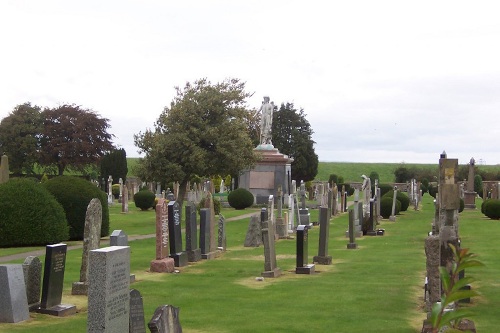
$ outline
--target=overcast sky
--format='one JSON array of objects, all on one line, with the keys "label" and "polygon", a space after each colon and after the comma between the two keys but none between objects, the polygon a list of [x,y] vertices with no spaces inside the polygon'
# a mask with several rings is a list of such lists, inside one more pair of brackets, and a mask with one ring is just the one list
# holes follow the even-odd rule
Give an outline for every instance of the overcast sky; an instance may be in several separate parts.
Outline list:
[{"label": "overcast sky", "polygon": [[116,144],[126,149],[128,157],[139,156],[133,142],[133,135],[152,127],[165,106],[169,105],[175,94],[174,87],[205,77],[214,83],[233,76],[245,81],[247,90],[255,94],[248,102],[248,107],[259,108],[264,94],[277,104],[292,102],[298,108],[303,108],[314,131],[315,150],[321,161],[436,163],[443,150],[464,165],[473,156],[479,164],[500,164],[499,144],[500,75],[500,1],[240,1],[88,0],[84,1],[52,0],[1,0],[0,5],[0,119],[8,115],[16,105],[27,102],[44,107],[52,107],[65,103],[74,103],[93,110],[110,121]]}]

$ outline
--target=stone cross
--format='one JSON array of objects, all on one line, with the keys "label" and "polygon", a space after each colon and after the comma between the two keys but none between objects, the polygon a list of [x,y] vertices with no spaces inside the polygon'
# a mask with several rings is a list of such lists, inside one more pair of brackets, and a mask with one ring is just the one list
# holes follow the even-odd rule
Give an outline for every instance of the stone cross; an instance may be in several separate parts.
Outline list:
[{"label": "stone cross", "polygon": [[319,238],[318,255],[313,257],[313,262],[323,265],[330,265],[332,262],[332,257],[328,255],[329,226],[329,222],[328,209],[327,207],[320,207],[320,219],[319,223],[320,227]]},{"label": "stone cross", "polygon": [[265,271],[260,274],[264,277],[277,277],[281,275],[281,270],[277,266],[276,259],[275,244],[274,227],[270,219],[266,208],[262,208],[261,213],[261,225],[262,241],[264,245],[264,255],[265,259],[264,270]]}]

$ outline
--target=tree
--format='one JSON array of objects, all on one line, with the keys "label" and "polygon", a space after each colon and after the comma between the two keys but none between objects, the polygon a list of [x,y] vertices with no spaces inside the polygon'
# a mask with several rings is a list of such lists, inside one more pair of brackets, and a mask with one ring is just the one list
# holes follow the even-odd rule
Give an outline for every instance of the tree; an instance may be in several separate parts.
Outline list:
[{"label": "tree", "polygon": [[59,176],[67,169],[79,171],[84,170],[87,165],[98,162],[102,156],[114,148],[111,140],[113,136],[106,131],[109,128],[108,119],[99,117],[99,115],[90,109],[85,109],[80,106],[66,104],[56,108],[50,109],[46,109],[41,113],[44,119],[41,139],[40,164],[48,166],[57,166]]},{"label": "tree", "polygon": [[273,113],[272,132],[272,140],[273,144],[281,153],[285,154],[294,159],[291,165],[291,177],[298,182],[302,180],[305,182],[314,179],[318,171],[318,157],[314,149],[314,142],[311,137],[313,133],[310,124],[307,120],[303,109],[295,110],[293,103],[281,104],[280,109]]},{"label": "tree", "polygon": [[113,150],[103,156],[100,162],[100,172],[101,176],[107,180],[109,175],[111,175],[114,183],[118,183],[121,177],[124,183],[125,183],[128,171],[126,155],[126,151],[122,148]]},{"label": "tree", "polygon": [[414,175],[412,173],[408,168],[403,165],[400,165],[394,172],[395,178],[395,182],[398,183],[404,183],[411,180],[412,179]]},{"label": "tree", "polygon": [[237,174],[242,170],[252,166],[256,160],[256,156],[253,151],[254,147],[248,133],[245,118],[249,111],[245,107],[245,99],[252,96],[244,90],[245,84],[237,79],[227,79],[222,82],[213,84],[206,79],[200,79],[192,83],[187,82],[183,89],[176,87],[176,95],[168,108],[166,106],[155,124],[155,131],[147,130],[134,136],[135,144],[145,155],[135,170],[142,179],[148,181],[157,181],[161,180],[180,181],[180,190],[177,200],[182,204],[187,182],[196,175]]},{"label": "tree", "polygon": [[0,122],[0,155],[5,154],[9,156],[9,166],[11,171],[16,174],[20,174],[24,172],[30,175],[34,173],[33,166],[38,161],[39,141],[40,133],[42,126],[41,108],[28,102],[16,106],[12,112]]},{"label": "tree", "polygon": [[372,186],[374,186],[376,178],[378,181],[379,179],[379,175],[376,171],[372,171],[369,176],[370,180],[371,180]]}]

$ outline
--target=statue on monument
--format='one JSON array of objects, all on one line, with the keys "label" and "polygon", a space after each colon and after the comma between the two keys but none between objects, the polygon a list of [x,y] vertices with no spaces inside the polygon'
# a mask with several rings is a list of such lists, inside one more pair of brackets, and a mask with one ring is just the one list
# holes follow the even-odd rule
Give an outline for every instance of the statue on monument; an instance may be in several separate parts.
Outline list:
[{"label": "statue on monument", "polygon": [[269,102],[270,98],[268,96],[264,96],[264,100],[260,108],[259,112],[261,112],[260,131],[260,144],[263,145],[268,145],[266,144],[272,145],[272,125],[274,106],[273,102]]}]

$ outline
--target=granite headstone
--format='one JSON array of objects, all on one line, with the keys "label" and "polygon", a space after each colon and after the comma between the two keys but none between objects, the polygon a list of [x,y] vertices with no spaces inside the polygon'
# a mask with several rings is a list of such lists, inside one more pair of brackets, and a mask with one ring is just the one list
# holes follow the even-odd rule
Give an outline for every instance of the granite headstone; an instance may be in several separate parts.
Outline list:
[{"label": "granite headstone", "polygon": [[29,310],[24,279],[23,268],[21,264],[8,264],[4,265],[0,265],[0,323],[15,323],[27,320],[29,319]]},{"label": "granite headstone", "polygon": [[26,293],[29,307],[30,311],[33,311],[39,308],[40,304],[41,280],[42,269],[42,265],[38,257],[34,256],[28,256],[22,265],[23,269],[26,289]]}]

